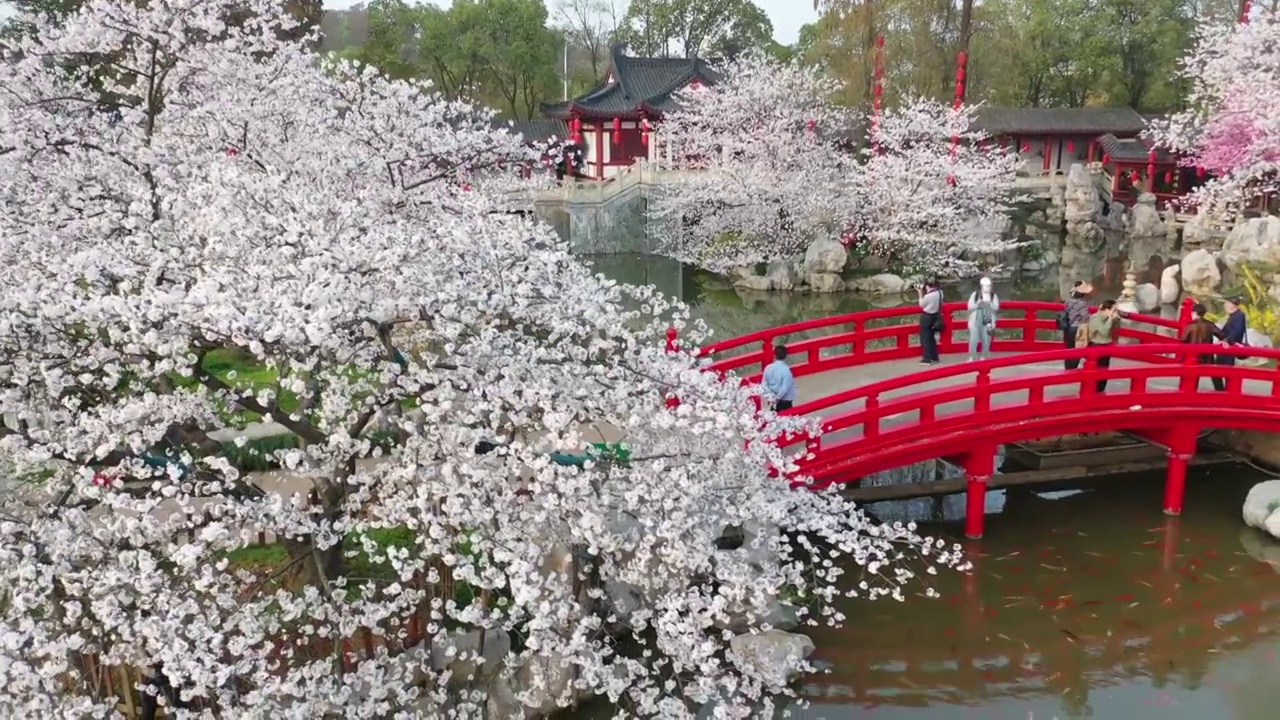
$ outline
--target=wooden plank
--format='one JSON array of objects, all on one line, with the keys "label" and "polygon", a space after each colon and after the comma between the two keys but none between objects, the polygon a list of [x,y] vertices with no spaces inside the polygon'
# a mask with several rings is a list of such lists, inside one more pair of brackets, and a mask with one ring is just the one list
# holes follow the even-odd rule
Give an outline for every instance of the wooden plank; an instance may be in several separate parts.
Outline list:
[{"label": "wooden plank", "polygon": [[[1162,460],[1121,464],[1098,467],[1077,466],[999,474],[992,477],[988,483],[988,489],[994,489],[1147,472],[1164,468],[1166,461]],[[967,481],[963,478],[909,484],[866,487],[852,487],[841,491],[845,498],[862,503],[914,498],[965,492]],[[1237,462],[1239,458],[1229,453],[1212,453],[1194,456],[1189,462],[1192,467]]]}]

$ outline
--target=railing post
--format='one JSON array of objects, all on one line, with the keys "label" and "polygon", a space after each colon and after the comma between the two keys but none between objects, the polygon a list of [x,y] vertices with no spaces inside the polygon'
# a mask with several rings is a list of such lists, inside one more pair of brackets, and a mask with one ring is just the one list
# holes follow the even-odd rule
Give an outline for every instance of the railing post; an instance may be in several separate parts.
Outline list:
[{"label": "railing post", "polygon": [[1195,303],[1195,299],[1189,296],[1184,298],[1181,304],[1178,322],[1178,334],[1180,338],[1187,327],[1193,320],[1193,310]]},{"label": "railing post", "polygon": [[[1184,372],[1179,382],[1179,392],[1184,393],[1196,393],[1199,391],[1200,377],[1200,373],[1198,369],[1194,372]],[[1199,353],[1191,352],[1187,352],[1182,363],[1185,367],[1189,367],[1196,368],[1199,364]]]},{"label": "railing post", "polygon": [[865,330],[865,321],[861,319],[856,319],[854,323],[854,330],[855,338],[851,346],[851,354],[857,358],[866,352],[866,342],[862,337]]},{"label": "railing post", "polygon": [[991,382],[991,370],[987,368],[978,371],[976,381],[976,392],[974,398],[974,413],[986,413],[990,412],[991,406],[991,401],[989,389]]},{"label": "railing post", "polygon": [[1036,327],[1037,313],[1035,309],[1027,309],[1024,314],[1022,341],[1022,345],[1021,349],[1027,351],[1033,350],[1035,344],[1038,340]]},{"label": "railing post", "polygon": [[874,396],[868,396],[864,405],[864,410],[865,418],[863,424],[863,438],[869,438],[878,437],[879,433],[879,420],[880,422],[878,397]]},{"label": "railing post", "polygon": [[770,337],[762,340],[761,361],[760,359],[761,373],[774,360],[774,339]]}]

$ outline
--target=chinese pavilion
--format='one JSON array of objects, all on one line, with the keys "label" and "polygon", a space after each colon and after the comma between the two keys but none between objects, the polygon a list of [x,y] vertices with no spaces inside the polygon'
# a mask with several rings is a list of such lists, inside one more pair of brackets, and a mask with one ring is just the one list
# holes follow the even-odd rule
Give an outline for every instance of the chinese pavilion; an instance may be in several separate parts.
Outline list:
[{"label": "chinese pavilion", "polygon": [[975,114],[975,129],[984,131],[1002,145],[1015,148],[1024,162],[1023,169],[1029,174],[1065,174],[1074,163],[1091,162],[1103,154],[1098,150],[1100,139],[1105,136],[1121,139],[1134,139],[1147,129],[1147,120],[1133,109],[1123,107],[1045,108],[1014,108],[980,107]]},{"label": "chinese pavilion", "polygon": [[621,46],[612,48],[610,67],[602,82],[586,93],[569,101],[542,105],[543,113],[549,118],[567,123],[571,142],[582,146],[584,167],[576,170],[585,176],[604,180],[638,159],[656,157],[651,124],[661,119],[663,113],[673,108],[673,95],[683,88],[714,84],[718,79],[708,60],[677,58],[640,58],[625,55]]}]

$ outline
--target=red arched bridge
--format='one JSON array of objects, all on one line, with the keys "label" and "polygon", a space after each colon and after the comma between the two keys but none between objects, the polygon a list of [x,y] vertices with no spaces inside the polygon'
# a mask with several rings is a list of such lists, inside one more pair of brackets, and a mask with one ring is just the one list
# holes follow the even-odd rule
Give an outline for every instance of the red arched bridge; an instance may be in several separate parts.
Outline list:
[{"label": "red arched bridge", "polygon": [[[788,435],[778,442],[803,454],[796,484],[818,489],[938,457],[962,467],[967,473],[966,535],[981,537],[986,488],[1001,444],[1086,432],[1127,431],[1167,449],[1168,463],[1164,509],[1171,516],[1182,511],[1187,466],[1202,431],[1219,429],[1280,430],[1280,349],[1189,345],[1178,342],[1181,330],[1190,320],[1190,299],[1177,319],[1137,314],[1125,315],[1115,347],[1066,348],[1056,321],[1064,306],[1058,302],[1003,302],[990,359],[929,366],[909,364],[919,358],[917,308],[901,307],[817,319],[754,333],[700,348],[711,370],[756,383],[780,343],[788,347],[799,392],[796,406],[783,414],[820,416],[823,433],[817,437]],[[962,302],[943,306],[948,321],[939,343],[940,354],[967,356],[966,309]],[[1199,363],[1203,354],[1262,359],[1264,364],[1226,366]],[[1225,378],[1226,391],[1214,391],[1210,378]],[[1080,369],[1064,369],[1068,360],[1080,361]],[[1110,368],[1097,365],[1102,357],[1112,358]]]}]

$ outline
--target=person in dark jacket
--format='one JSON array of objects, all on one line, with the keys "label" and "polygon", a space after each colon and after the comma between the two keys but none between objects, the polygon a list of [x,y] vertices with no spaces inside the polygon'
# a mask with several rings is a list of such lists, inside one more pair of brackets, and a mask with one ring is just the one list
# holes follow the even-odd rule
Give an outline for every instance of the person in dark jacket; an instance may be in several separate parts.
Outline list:
[{"label": "person in dark jacket", "polygon": [[[1062,324],[1064,347],[1069,349],[1074,348],[1078,329],[1087,325],[1090,317],[1088,296],[1094,291],[1090,283],[1077,280],[1065,301]],[[1064,363],[1065,369],[1072,370],[1078,368],[1081,360],[1077,359],[1067,359]]]},{"label": "person in dark jacket", "polygon": [[938,333],[942,330],[943,320],[943,302],[940,284],[937,280],[930,280],[919,288],[919,298],[918,303],[920,308],[919,331],[919,339],[922,352],[921,364],[934,364],[940,362],[938,346]]},{"label": "person in dark jacket", "polygon": [[[1247,346],[1247,318],[1240,306],[1240,298],[1227,298],[1224,303],[1224,309],[1228,315],[1221,330],[1222,340],[1228,347]],[[1224,366],[1235,366],[1237,357],[1229,355],[1217,355],[1217,364]],[[1225,391],[1226,387],[1225,378],[1214,378],[1215,388],[1220,391]]]},{"label": "person in dark jacket", "polygon": [[[1202,304],[1197,303],[1193,308],[1193,320],[1185,329],[1181,338],[1183,343],[1198,345],[1210,345],[1223,339],[1223,333],[1214,323],[1206,318],[1207,308]],[[1212,353],[1202,353],[1199,357],[1199,362],[1203,365],[1210,365],[1215,363],[1217,357]],[[1212,380],[1215,390],[1225,390],[1225,378],[1213,377]]]}]

